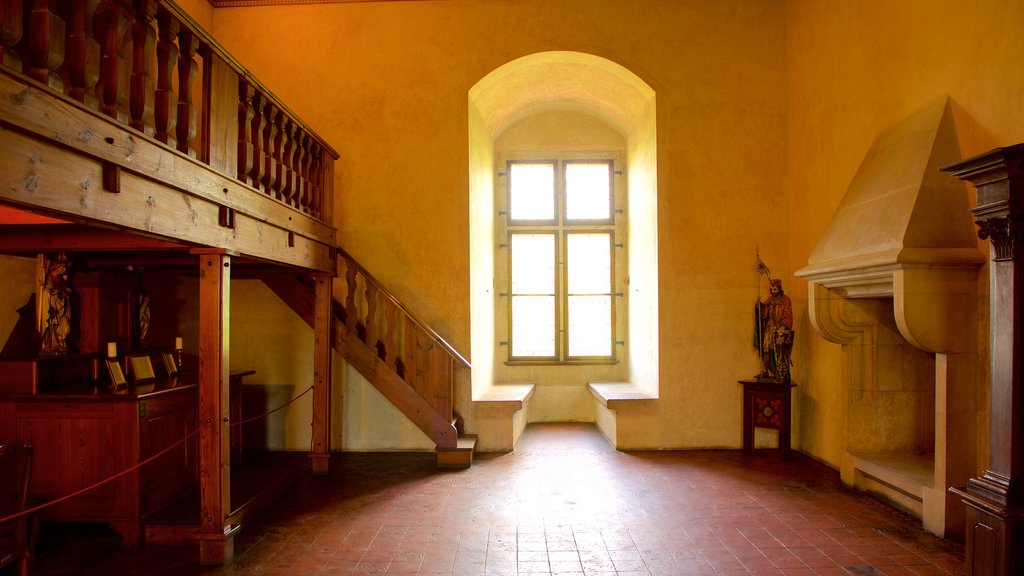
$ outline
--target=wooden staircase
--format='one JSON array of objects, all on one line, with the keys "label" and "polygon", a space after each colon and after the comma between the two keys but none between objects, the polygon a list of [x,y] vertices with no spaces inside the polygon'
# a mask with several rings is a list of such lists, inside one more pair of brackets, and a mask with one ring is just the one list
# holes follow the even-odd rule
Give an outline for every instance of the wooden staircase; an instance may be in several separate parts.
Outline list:
[{"label": "wooden staircase", "polygon": [[[428,437],[436,444],[438,466],[448,468],[467,467],[471,465],[476,438],[462,433],[459,419],[453,405],[455,370],[470,369],[470,364],[449,344],[413,314],[348,254],[339,248],[339,276],[343,278],[344,297],[332,302],[332,344],[334,349]],[[312,277],[293,273],[267,273],[260,278],[275,294],[312,327],[314,323],[315,292]]]}]

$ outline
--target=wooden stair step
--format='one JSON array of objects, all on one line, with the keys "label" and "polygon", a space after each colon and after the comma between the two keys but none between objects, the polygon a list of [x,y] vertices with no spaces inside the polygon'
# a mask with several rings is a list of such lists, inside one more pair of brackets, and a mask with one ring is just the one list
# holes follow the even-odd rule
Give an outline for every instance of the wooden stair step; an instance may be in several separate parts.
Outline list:
[{"label": "wooden stair step", "polygon": [[452,448],[443,448],[439,447],[437,450],[437,468],[468,468],[471,466],[477,441],[476,435],[463,435],[458,438],[456,447]]}]

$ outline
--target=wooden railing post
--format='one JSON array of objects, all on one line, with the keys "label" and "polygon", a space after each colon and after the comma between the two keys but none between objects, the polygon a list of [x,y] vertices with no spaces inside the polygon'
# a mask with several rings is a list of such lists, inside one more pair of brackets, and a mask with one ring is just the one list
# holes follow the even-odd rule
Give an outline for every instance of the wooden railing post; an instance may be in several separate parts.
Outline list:
[{"label": "wooden railing post", "polygon": [[238,163],[237,171],[239,180],[249,185],[254,185],[251,173],[254,160],[254,148],[252,136],[252,124],[255,113],[253,109],[253,102],[255,95],[255,88],[244,76],[239,79],[239,94],[238,117],[239,126],[237,159]]},{"label": "wooden railing post", "polygon": [[264,100],[263,129],[262,133],[261,148],[263,153],[264,165],[262,177],[262,188],[265,193],[275,198],[274,185],[276,177],[276,165],[274,153],[274,142],[276,138],[276,129],[275,119],[277,115],[277,110],[273,103],[268,100]]},{"label": "wooden railing post", "polygon": [[374,284],[367,282],[365,287],[366,307],[366,317],[364,323],[366,328],[365,337],[366,344],[377,354],[378,324],[376,319],[378,290]]},{"label": "wooden railing post", "polygon": [[231,511],[230,426],[229,370],[230,362],[230,299],[231,257],[220,250],[197,250],[199,257],[199,426],[200,526],[197,535],[200,546],[200,562],[204,565],[220,565],[230,561],[234,555],[233,538],[238,526],[227,525],[227,519]]},{"label": "wooden railing post", "polygon": [[358,319],[358,314],[356,306],[357,274],[357,269],[348,262],[346,262],[346,269],[345,273],[346,285],[346,297],[345,301],[346,321],[346,332],[351,333],[355,332]]},{"label": "wooden railing post", "polygon": [[122,36],[127,26],[127,20],[123,17],[121,6],[114,0],[105,0],[98,9],[95,17],[97,38],[101,48],[100,79],[100,111],[109,117],[123,122],[127,116],[121,106],[124,99],[121,50]]},{"label": "wooden railing post", "polygon": [[98,108],[98,100],[95,93],[95,88],[100,76],[100,47],[92,33],[92,25],[95,12],[95,4],[83,1],[74,1],[70,7],[71,13],[67,37],[66,56],[66,63],[68,79],[68,95],[92,108]]},{"label": "wooden railing post", "polygon": [[308,135],[300,130],[296,130],[296,143],[293,150],[292,171],[292,195],[295,204],[300,210],[309,213],[308,200],[305,196],[303,170],[308,139]]},{"label": "wooden railing post", "polygon": [[177,146],[178,150],[193,157],[197,155],[194,145],[194,141],[197,131],[197,113],[193,101],[193,87],[198,71],[198,66],[195,60],[199,47],[199,41],[194,32],[188,29],[183,29],[179,32],[178,39],[179,52],[178,75],[177,140]]},{"label": "wooden railing post", "polygon": [[311,464],[313,474],[324,475],[329,474],[331,414],[331,388],[332,360],[331,356],[333,340],[332,331],[333,278],[328,276],[316,276],[315,280],[314,327],[314,369]]},{"label": "wooden railing post", "polygon": [[292,119],[285,117],[282,123],[282,145],[281,172],[279,176],[280,186],[282,201],[292,206],[296,206],[295,200],[293,196],[293,183],[292,162],[294,149],[296,145],[295,138],[295,132],[296,126]]},{"label": "wooden railing post", "polygon": [[63,91],[63,81],[55,71],[63,64],[65,53],[65,28],[63,20],[51,10],[49,0],[34,0],[29,17],[30,34],[29,41],[30,67],[28,73],[30,77],[59,91]]},{"label": "wooden railing post", "polygon": [[252,147],[252,162],[249,172],[249,184],[260,191],[266,191],[263,181],[265,165],[263,138],[264,126],[264,98],[259,91],[254,91],[251,104],[252,116],[248,137]]},{"label": "wooden railing post", "polygon": [[173,148],[177,149],[177,97],[174,90],[173,79],[174,72],[177,68],[179,60],[179,52],[176,40],[180,31],[180,22],[165,12],[158,15],[157,71],[158,77],[154,98],[155,138]]},{"label": "wooden railing post", "polygon": [[153,86],[151,74],[155,45],[155,34],[152,23],[157,7],[155,0],[134,0],[134,17],[132,21],[132,70],[130,79],[129,108],[131,119],[129,125],[141,132],[152,135],[154,131],[152,126],[153,104]]}]

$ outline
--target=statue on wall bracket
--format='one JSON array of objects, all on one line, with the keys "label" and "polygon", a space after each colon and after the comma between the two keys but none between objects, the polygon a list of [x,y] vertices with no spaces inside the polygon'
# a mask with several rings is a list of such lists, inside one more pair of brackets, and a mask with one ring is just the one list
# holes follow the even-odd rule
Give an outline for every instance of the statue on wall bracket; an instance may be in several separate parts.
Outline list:
[{"label": "statue on wall bracket", "polygon": [[[757,255],[756,260],[758,275],[758,297],[755,306],[755,346],[758,350],[761,362],[761,371],[755,378],[762,380],[769,380],[786,383],[790,383],[791,354],[794,338],[792,301],[784,292],[781,280],[771,278],[770,269]],[[768,294],[762,301],[761,294],[761,280],[762,276],[768,280]]]}]

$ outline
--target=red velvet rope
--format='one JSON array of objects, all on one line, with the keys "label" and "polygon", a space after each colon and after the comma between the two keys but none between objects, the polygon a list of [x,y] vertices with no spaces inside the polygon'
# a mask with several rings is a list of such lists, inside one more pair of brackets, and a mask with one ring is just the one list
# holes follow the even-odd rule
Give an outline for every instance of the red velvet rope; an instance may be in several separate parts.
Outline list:
[{"label": "red velvet rope", "polygon": [[[66,495],[0,519],[0,524],[47,508],[80,495],[112,481],[136,470],[167,453],[197,435],[199,431],[198,429],[193,431],[180,440],[170,445],[159,452],[132,466],[105,479]],[[239,426],[257,420],[262,419],[286,407],[311,391],[313,387],[312,385],[304,391],[287,402],[261,415],[253,417],[237,422],[231,423],[231,427]]]}]

